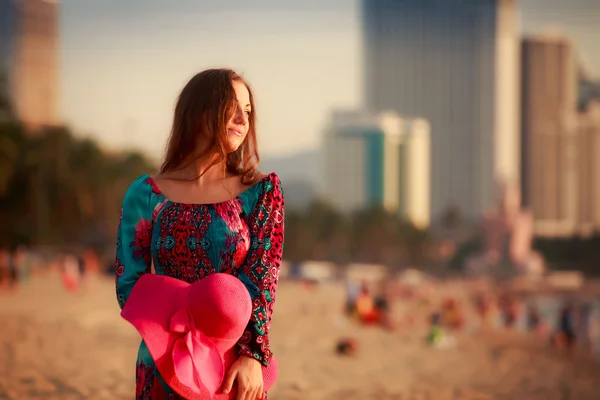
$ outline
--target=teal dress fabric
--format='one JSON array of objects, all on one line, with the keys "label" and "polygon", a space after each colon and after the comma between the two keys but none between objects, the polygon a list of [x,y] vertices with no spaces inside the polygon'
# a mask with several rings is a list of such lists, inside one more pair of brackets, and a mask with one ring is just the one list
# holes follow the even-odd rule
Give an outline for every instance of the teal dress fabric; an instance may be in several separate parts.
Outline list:
[{"label": "teal dress fabric", "polygon": [[[192,283],[214,273],[229,273],[239,278],[247,288],[252,298],[253,312],[245,332],[238,343],[239,354],[252,357],[267,366],[272,358],[268,337],[283,249],[284,200],[280,181],[276,173],[271,173],[233,199],[213,204],[189,204],[173,202],[166,198],[150,176],[143,175],[136,179],[126,192],[123,203],[118,232],[115,268],[116,272],[116,291],[119,307],[123,307],[134,285],[142,274],[151,273],[166,275]],[[162,379],[143,340],[139,349],[136,367],[136,400],[181,399]]]}]

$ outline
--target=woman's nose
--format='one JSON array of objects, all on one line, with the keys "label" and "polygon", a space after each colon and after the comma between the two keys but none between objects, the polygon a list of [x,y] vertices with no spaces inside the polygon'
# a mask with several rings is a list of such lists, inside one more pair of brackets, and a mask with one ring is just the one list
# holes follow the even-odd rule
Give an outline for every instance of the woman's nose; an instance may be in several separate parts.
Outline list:
[{"label": "woman's nose", "polygon": [[237,110],[236,115],[235,121],[237,124],[244,125],[246,124],[248,120],[246,115],[245,112]]}]

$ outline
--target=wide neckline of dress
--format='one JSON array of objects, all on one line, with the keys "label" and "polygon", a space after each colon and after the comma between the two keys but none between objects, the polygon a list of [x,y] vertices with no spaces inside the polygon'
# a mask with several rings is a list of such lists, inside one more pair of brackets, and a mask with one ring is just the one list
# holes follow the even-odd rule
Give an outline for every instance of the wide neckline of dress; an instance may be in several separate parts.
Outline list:
[{"label": "wide neckline of dress", "polygon": [[235,197],[218,202],[208,203],[194,203],[178,202],[170,200],[162,191],[155,181],[153,177],[147,174],[145,174],[147,178],[155,189],[168,203],[177,205],[190,206],[216,206],[230,202],[234,200],[239,199],[245,194],[253,190],[265,181],[270,179],[274,172],[271,172],[263,177],[263,178],[248,188],[244,190],[237,195]]}]

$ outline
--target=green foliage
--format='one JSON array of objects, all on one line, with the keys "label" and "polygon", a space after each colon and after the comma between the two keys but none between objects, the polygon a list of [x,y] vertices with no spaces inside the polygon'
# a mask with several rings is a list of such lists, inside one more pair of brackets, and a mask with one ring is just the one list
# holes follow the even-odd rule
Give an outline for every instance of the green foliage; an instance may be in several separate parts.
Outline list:
[{"label": "green foliage", "polygon": [[13,121],[0,122],[0,221],[0,243],[24,242],[42,244],[89,244],[102,245],[113,242],[124,192],[134,179],[142,173],[152,171],[155,167],[138,153],[109,153],[101,149],[93,140],[77,138],[67,128],[51,128],[35,133],[28,132],[19,124]]},{"label": "green foliage", "polygon": [[380,207],[374,207],[358,211],[350,215],[343,215],[326,203],[317,200],[304,211],[288,210],[286,214],[286,245],[284,255],[288,260],[295,262],[309,260],[325,260],[343,264],[349,262],[382,263],[392,268],[398,268],[408,265],[420,265],[428,261],[428,251],[431,240],[427,232],[419,229],[396,214],[388,212]]}]

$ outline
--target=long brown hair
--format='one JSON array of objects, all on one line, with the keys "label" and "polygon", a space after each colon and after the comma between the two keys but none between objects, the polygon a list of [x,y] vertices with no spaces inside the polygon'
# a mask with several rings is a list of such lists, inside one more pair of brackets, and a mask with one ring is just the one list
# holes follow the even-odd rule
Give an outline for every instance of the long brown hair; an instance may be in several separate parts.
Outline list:
[{"label": "long brown hair", "polygon": [[[207,170],[218,163],[225,162],[225,172],[241,175],[243,183],[250,183],[254,180],[256,167],[260,161],[257,148],[255,107],[253,94],[249,85],[241,76],[231,69],[208,69],[197,74],[185,85],[180,94],[175,108],[172,128],[168,142],[165,157],[160,172],[164,173],[182,169],[194,162],[199,158],[208,155],[211,160],[208,167],[198,176],[203,175]],[[251,111],[248,119],[249,130],[245,139],[236,151],[230,152],[228,148],[227,124],[234,114],[237,106],[237,99],[232,83],[237,80],[245,84],[250,94]],[[198,152],[200,143],[205,146],[203,152]]]}]

